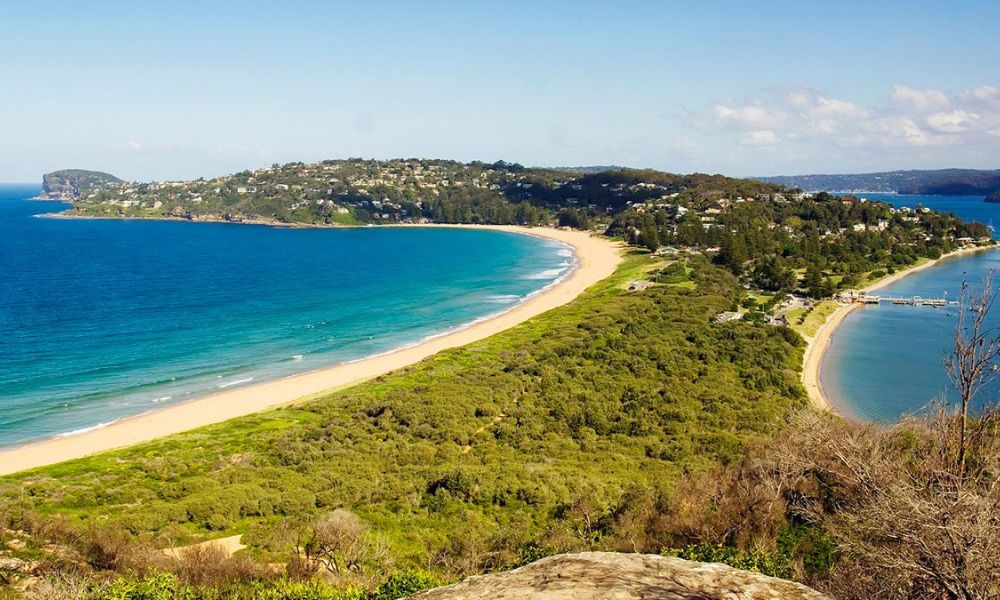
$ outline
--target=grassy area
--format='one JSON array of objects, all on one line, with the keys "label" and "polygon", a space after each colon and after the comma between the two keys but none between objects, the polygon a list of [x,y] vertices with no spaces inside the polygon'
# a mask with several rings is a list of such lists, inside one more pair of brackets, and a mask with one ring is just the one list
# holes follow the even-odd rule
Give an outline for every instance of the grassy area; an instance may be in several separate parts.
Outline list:
[{"label": "grassy area", "polygon": [[774,298],[775,294],[761,291],[752,291],[747,294],[747,298],[751,298],[755,301],[757,306],[761,306],[765,304]]},{"label": "grassy area", "polygon": [[[877,271],[866,273],[857,287],[861,290],[885,278],[890,274],[885,271]],[[932,259],[925,257],[920,257],[913,263],[902,268],[905,269],[911,269],[930,262]]]},{"label": "grassy area", "polygon": [[795,331],[801,335],[807,337],[811,337],[815,336],[821,326],[825,323],[828,318],[839,306],[838,302],[831,300],[819,301],[808,308],[798,308],[788,312],[788,317],[789,325]]},{"label": "grassy area", "polygon": [[697,286],[697,282],[693,279],[694,269],[691,264],[690,259],[685,258],[680,260],[659,261],[652,263],[646,270],[650,272],[646,275],[658,283],[679,289],[694,290]]},{"label": "grassy area", "polygon": [[503,568],[544,553],[592,548],[657,550],[671,542],[662,532],[630,530],[634,511],[648,510],[670,494],[679,476],[739,460],[749,443],[772,436],[804,399],[798,379],[802,341],[787,329],[738,322],[713,324],[710,318],[739,299],[742,290],[732,276],[696,257],[664,275],[686,285],[661,285],[636,293],[623,293],[622,283],[642,276],[650,258],[634,253],[614,275],[565,306],[481,342],[440,353],[412,367],[295,407],[252,415],[118,451],[56,465],[0,480],[0,504],[67,518],[75,527],[107,527],[147,537],[160,546],[240,533],[260,560],[279,562],[289,559],[296,538],[287,532],[317,514],[345,508],[362,517],[386,546],[392,568],[417,567],[453,573]]}]

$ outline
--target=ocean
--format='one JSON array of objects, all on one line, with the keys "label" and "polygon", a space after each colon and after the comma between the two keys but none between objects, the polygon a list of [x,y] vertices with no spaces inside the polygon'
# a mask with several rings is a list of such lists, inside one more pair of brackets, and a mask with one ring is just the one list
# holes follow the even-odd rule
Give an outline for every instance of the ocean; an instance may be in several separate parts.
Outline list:
[{"label": "ocean", "polygon": [[199,223],[35,218],[40,214],[64,210],[65,204],[26,200],[39,192],[39,186],[0,184],[0,447],[100,427],[118,419],[214,392],[354,360],[402,347],[504,311],[568,274],[572,266],[572,249],[560,243],[512,233],[432,228],[287,229],[259,226]]},{"label": "ocean", "polygon": [[[942,308],[884,305],[853,310],[835,332],[821,367],[821,379],[824,390],[838,410],[844,414],[867,420],[892,421],[904,414],[921,412],[931,402],[955,397],[943,363],[951,350],[957,317],[957,307]],[[989,251],[947,259],[879,290],[880,295],[958,298],[963,280],[967,280],[973,289],[979,289],[984,275],[992,268],[1000,268],[1000,251]],[[899,207],[921,205],[940,211],[953,213],[967,221],[1000,225],[1000,205],[985,203],[982,196],[936,196],[857,194],[861,197],[883,200]],[[979,402],[995,402],[1000,394],[1000,385],[990,385],[979,398]],[[1000,326],[1000,310],[991,316],[992,326]],[[994,284],[1000,286],[1000,278]]]}]

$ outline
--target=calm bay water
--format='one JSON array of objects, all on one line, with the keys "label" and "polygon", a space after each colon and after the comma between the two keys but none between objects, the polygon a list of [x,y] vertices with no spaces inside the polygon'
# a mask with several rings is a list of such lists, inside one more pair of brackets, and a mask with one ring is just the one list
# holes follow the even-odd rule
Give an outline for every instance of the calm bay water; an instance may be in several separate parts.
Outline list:
[{"label": "calm bay water", "polygon": [[[852,312],[834,334],[830,348],[824,357],[821,373],[824,388],[840,411],[860,418],[874,420],[893,420],[904,414],[918,411],[930,402],[954,394],[943,366],[950,349],[957,318],[957,307],[941,308],[884,305],[865,307]],[[967,279],[971,287],[978,289],[985,274],[990,268],[1000,268],[1000,251],[989,251],[949,259],[878,290],[881,295],[958,298],[963,279]],[[922,205],[942,212],[951,212],[968,221],[1000,225],[1000,205],[984,203],[982,196],[963,196],[959,197],[858,194],[863,197],[884,200],[898,207]],[[1000,386],[994,386],[983,394],[981,400],[996,401]],[[1000,314],[993,314],[992,325],[1000,327]]]},{"label": "calm bay water", "polygon": [[507,309],[569,272],[573,253],[562,244],[520,235],[485,231],[403,228],[287,229],[237,225],[35,218],[36,214],[63,210],[64,204],[25,201],[39,192],[37,186],[0,185],[0,446],[93,427],[172,402],[384,352]]}]

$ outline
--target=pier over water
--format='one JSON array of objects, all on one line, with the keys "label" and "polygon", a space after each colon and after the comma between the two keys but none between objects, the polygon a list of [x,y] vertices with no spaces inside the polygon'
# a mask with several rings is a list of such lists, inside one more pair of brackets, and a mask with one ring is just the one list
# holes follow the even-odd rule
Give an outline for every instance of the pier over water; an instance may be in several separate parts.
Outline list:
[{"label": "pier over water", "polygon": [[943,307],[954,305],[958,305],[958,301],[949,301],[946,297],[930,298],[926,298],[919,296],[906,297],[898,296],[883,296],[851,291],[841,294],[836,297],[839,302],[858,304],[876,305],[886,302],[896,305]]}]

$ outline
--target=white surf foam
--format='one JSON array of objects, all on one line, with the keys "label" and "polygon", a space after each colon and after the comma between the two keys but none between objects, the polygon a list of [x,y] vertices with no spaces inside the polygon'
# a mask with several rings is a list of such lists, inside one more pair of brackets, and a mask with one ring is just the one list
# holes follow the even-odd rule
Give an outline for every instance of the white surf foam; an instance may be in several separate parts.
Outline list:
[{"label": "white surf foam", "polygon": [[97,425],[90,426],[67,432],[57,434],[56,437],[67,437],[81,434],[101,429],[106,427],[110,425],[116,421],[109,421],[96,424]]},{"label": "white surf foam", "polygon": [[533,280],[553,279],[557,277],[565,271],[566,267],[559,267],[561,268],[550,269],[536,273],[527,275],[523,278]]},{"label": "white surf foam", "polygon": [[498,295],[492,295],[487,297],[487,299],[490,303],[501,304],[509,304],[521,301],[521,296],[514,294],[500,294]]},{"label": "white surf foam", "polygon": [[219,385],[218,388],[225,388],[244,383],[250,382],[254,380],[254,377],[247,377],[249,378],[240,379],[224,383]]}]

